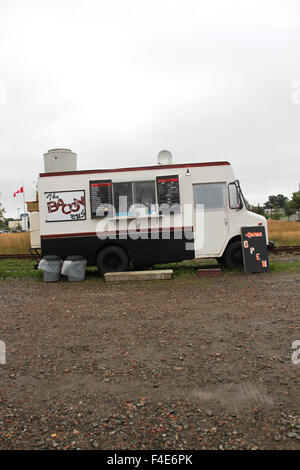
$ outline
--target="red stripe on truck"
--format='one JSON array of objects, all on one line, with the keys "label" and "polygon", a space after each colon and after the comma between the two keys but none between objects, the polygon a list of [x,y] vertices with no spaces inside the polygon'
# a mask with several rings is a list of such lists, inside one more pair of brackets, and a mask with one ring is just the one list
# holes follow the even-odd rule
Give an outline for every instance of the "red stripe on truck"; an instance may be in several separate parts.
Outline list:
[{"label": "red stripe on truck", "polygon": [[[41,239],[62,238],[82,237],[97,236],[97,232],[82,232],[80,233],[71,233],[57,234],[41,235]],[[180,227],[158,228],[151,228],[138,230],[141,232],[146,231],[151,232],[160,231],[158,232],[169,231],[176,231],[193,230],[193,226],[189,226],[185,227]],[[122,233],[135,233],[138,231],[114,230],[116,231],[98,232],[102,234],[105,233],[110,234],[108,233],[113,233],[117,234]]]}]

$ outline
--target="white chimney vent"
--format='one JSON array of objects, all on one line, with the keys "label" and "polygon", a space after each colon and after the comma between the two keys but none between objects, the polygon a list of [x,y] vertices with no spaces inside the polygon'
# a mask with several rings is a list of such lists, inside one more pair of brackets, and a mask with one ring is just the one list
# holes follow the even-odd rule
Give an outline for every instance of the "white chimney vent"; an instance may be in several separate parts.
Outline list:
[{"label": "white chimney vent", "polygon": [[61,172],[76,171],[77,169],[77,154],[72,152],[70,149],[51,149],[46,153],[44,155],[44,167],[45,173]]}]

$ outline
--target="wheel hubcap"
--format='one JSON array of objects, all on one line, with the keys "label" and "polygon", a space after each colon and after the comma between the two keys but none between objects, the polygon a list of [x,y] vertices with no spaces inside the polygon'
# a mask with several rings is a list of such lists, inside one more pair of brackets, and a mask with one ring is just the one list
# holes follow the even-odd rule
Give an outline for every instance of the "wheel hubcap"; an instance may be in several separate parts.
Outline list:
[{"label": "wheel hubcap", "polygon": [[120,265],[120,259],[117,255],[113,254],[108,254],[110,255],[105,256],[104,261],[105,266],[110,269],[117,269]]}]

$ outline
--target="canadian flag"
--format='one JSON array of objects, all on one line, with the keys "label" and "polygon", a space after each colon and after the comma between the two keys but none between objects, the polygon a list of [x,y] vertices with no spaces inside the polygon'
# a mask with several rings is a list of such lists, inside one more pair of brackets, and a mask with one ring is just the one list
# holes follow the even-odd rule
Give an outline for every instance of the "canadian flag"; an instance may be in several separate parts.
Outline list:
[{"label": "canadian flag", "polygon": [[14,193],[13,197],[17,197],[15,196],[20,193],[20,194],[24,192],[23,185],[19,190]]}]

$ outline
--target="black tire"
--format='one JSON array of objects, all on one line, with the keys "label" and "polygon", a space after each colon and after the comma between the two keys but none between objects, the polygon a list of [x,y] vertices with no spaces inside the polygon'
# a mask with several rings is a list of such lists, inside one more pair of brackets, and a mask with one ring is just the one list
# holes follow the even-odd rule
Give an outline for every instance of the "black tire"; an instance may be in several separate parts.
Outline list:
[{"label": "black tire", "polygon": [[244,265],[243,262],[242,245],[240,240],[235,240],[237,241],[232,242],[227,248],[223,257],[225,265],[225,266],[231,270],[242,270]]},{"label": "black tire", "polygon": [[102,249],[99,253],[97,257],[96,263],[99,273],[103,275],[108,272],[118,272],[127,271],[129,266],[129,260],[127,254],[121,247],[113,245],[114,246],[108,246]]},{"label": "black tire", "polygon": [[153,268],[153,265],[149,265],[151,264],[147,265],[134,265],[134,269],[137,270],[141,270],[141,271]]},{"label": "black tire", "polygon": [[226,267],[225,264],[225,262],[223,257],[224,256],[215,258],[218,263],[221,267]]}]

